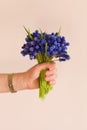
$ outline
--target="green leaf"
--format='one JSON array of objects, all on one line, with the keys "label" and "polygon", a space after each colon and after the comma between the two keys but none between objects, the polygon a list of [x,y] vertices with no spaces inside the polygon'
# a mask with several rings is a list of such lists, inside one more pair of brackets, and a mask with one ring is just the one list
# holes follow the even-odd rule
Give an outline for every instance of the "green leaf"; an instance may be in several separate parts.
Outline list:
[{"label": "green leaf", "polygon": [[41,39],[43,39],[43,33],[41,29],[42,28],[39,28],[41,36]]},{"label": "green leaf", "polygon": [[45,54],[47,55],[48,43],[46,43],[45,46]]},{"label": "green leaf", "polygon": [[28,29],[24,26],[23,26],[28,36],[32,41],[33,39],[33,38],[31,34],[29,29]]},{"label": "green leaf", "polygon": [[61,25],[58,32],[58,36],[60,36],[61,32]]}]

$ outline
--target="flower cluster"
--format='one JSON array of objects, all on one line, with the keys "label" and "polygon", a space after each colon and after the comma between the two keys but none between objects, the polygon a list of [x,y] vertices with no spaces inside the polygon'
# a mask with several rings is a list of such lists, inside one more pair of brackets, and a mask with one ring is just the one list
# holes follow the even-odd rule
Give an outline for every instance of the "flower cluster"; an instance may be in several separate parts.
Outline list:
[{"label": "flower cluster", "polygon": [[45,32],[42,33],[41,29],[40,32],[37,30],[32,33],[25,28],[27,32],[27,34],[28,34],[26,38],[25,37],[26,42],[22,47],[23,50],[21,52],[23,56],[28,55],[29,55],[30,59],[37,59],[37,55],[40,54],[47,54],[45,55],[51,58],[54,58],[55,57],[59,59],[59,61],[63,61],[71,59],[70,58],[70,57],[67,53],[67,46],[69,46],[69,44],[66,40],[64,36],[60,36],[59,33],[53,33],[49,34]]},{"label": "flower cluster", "polygon": [[[49,62],[53,60],[53,58],[58,58],[55,60],[64,61],[69,60],[70,58],[70,57],[67,53],[67,46],[69,46],[69,44],[66,40],[64,36],[60,36],[60,31],[55,33],[51,33],[51,34],[37,30],[32,33],[30,33],[30,31],[24,27],[26,32],[27,32],[27,37],[25,39],[26,43],[22,46],[22,50],[21,53],[23,56],[28,55],[31,60],[33,59],[37,59],[38,63]],[[46,70],[42,70],[40,74],[40,82],[39,97],[43,99],[48,92],[52,89],[52,87],[45,79],[45,74]]]}]

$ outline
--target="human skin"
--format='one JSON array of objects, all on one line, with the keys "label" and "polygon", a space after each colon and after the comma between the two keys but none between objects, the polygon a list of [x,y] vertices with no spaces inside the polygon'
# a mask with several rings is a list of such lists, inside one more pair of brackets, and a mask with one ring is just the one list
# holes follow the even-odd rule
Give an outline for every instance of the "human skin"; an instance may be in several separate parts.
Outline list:
[{"label": "human skin", "polygon": [[[44,63],[38,64],[36,65],[24,72],[14,73],[13,76],[12,80],[14,88],[16,91],[25,90],[31,89],[35,89],[39,88],[39,77],[41,70],[46,69],[47,69],[46,73],[45,74],[45,80],[49,82],[50,84],[54,85],[56,82],[56,76],[57,78],[56,74],[57,70],[56,68],[56,64],[55,62],[52,62],[48,63]],[[8,73],[3,73],[1,74],[0,75],[0,93],[9,92],[10,92],[8,85]]]}]

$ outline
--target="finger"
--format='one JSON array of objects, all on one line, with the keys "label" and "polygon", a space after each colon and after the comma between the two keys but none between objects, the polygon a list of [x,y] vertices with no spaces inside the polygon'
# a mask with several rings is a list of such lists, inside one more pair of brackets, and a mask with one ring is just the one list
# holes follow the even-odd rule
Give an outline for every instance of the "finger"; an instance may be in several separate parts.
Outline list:
[{"label": "finger", "polygon": [[49,70],[54,70],[56,67],[56,63],[55,62],[51,62],[48,67]]},{"label": "finger", "polygon": [[45,79],[47,81],[51,81],[56,79],[56,75],[49,75],[51,76],[46,76]]},{"label": "finger", "polygon": [[50,82],[49,80],[49,84],[54,85],[56,84],[56,81],[55,80],[51,80]]},{"label": "finger", "polygon": [[47,63],[43,63],[39,64],[39,68],[37,64],[37,66],[39,70],[40,71],[44,69],[47,69],[52,70],[56,67],[56,63],[54,62],[45,62]]},{"label": "finger", "polygon": [[47,70],[45,75],[48,76],[53,75],[53,74],[57,75],[57,69],[52,69],[54,70]]}]

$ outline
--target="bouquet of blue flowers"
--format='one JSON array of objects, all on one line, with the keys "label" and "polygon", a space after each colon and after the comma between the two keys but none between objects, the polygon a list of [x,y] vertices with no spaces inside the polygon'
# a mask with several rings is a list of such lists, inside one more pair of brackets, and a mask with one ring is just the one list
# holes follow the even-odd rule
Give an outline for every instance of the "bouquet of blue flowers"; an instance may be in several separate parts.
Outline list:
[{"label": "bouquet of blue flowers", "polygon": [[[26,31],[27,35],[25,39],[26,43],[22,46],[22,50],[21,53],[23,56],[28,55],[29,55],[30,60],[35,59],[39,62],[37,63],[49,62],[53,61],[55,57],[55,59],[61,61],[65,61],[70,59],[70,57],[67,53],[67,46],[69,46],[69,42],[66,41],[65,37],[60,35],[60,29],[59,32],[53,33],[55,32],[51,33],[48,33],[44,32],[43,33],[41,29],[37,30],[36,30],[32,33],[31,34],[30,30],[24,27],[25,31]],[[45,79],[45,74],[46,70],[42,70],[40,74],[40,84],[39,93],[39,97],[43,99],[47,93],[51,90],[52,90],[52,85],[49,84]]]}]

